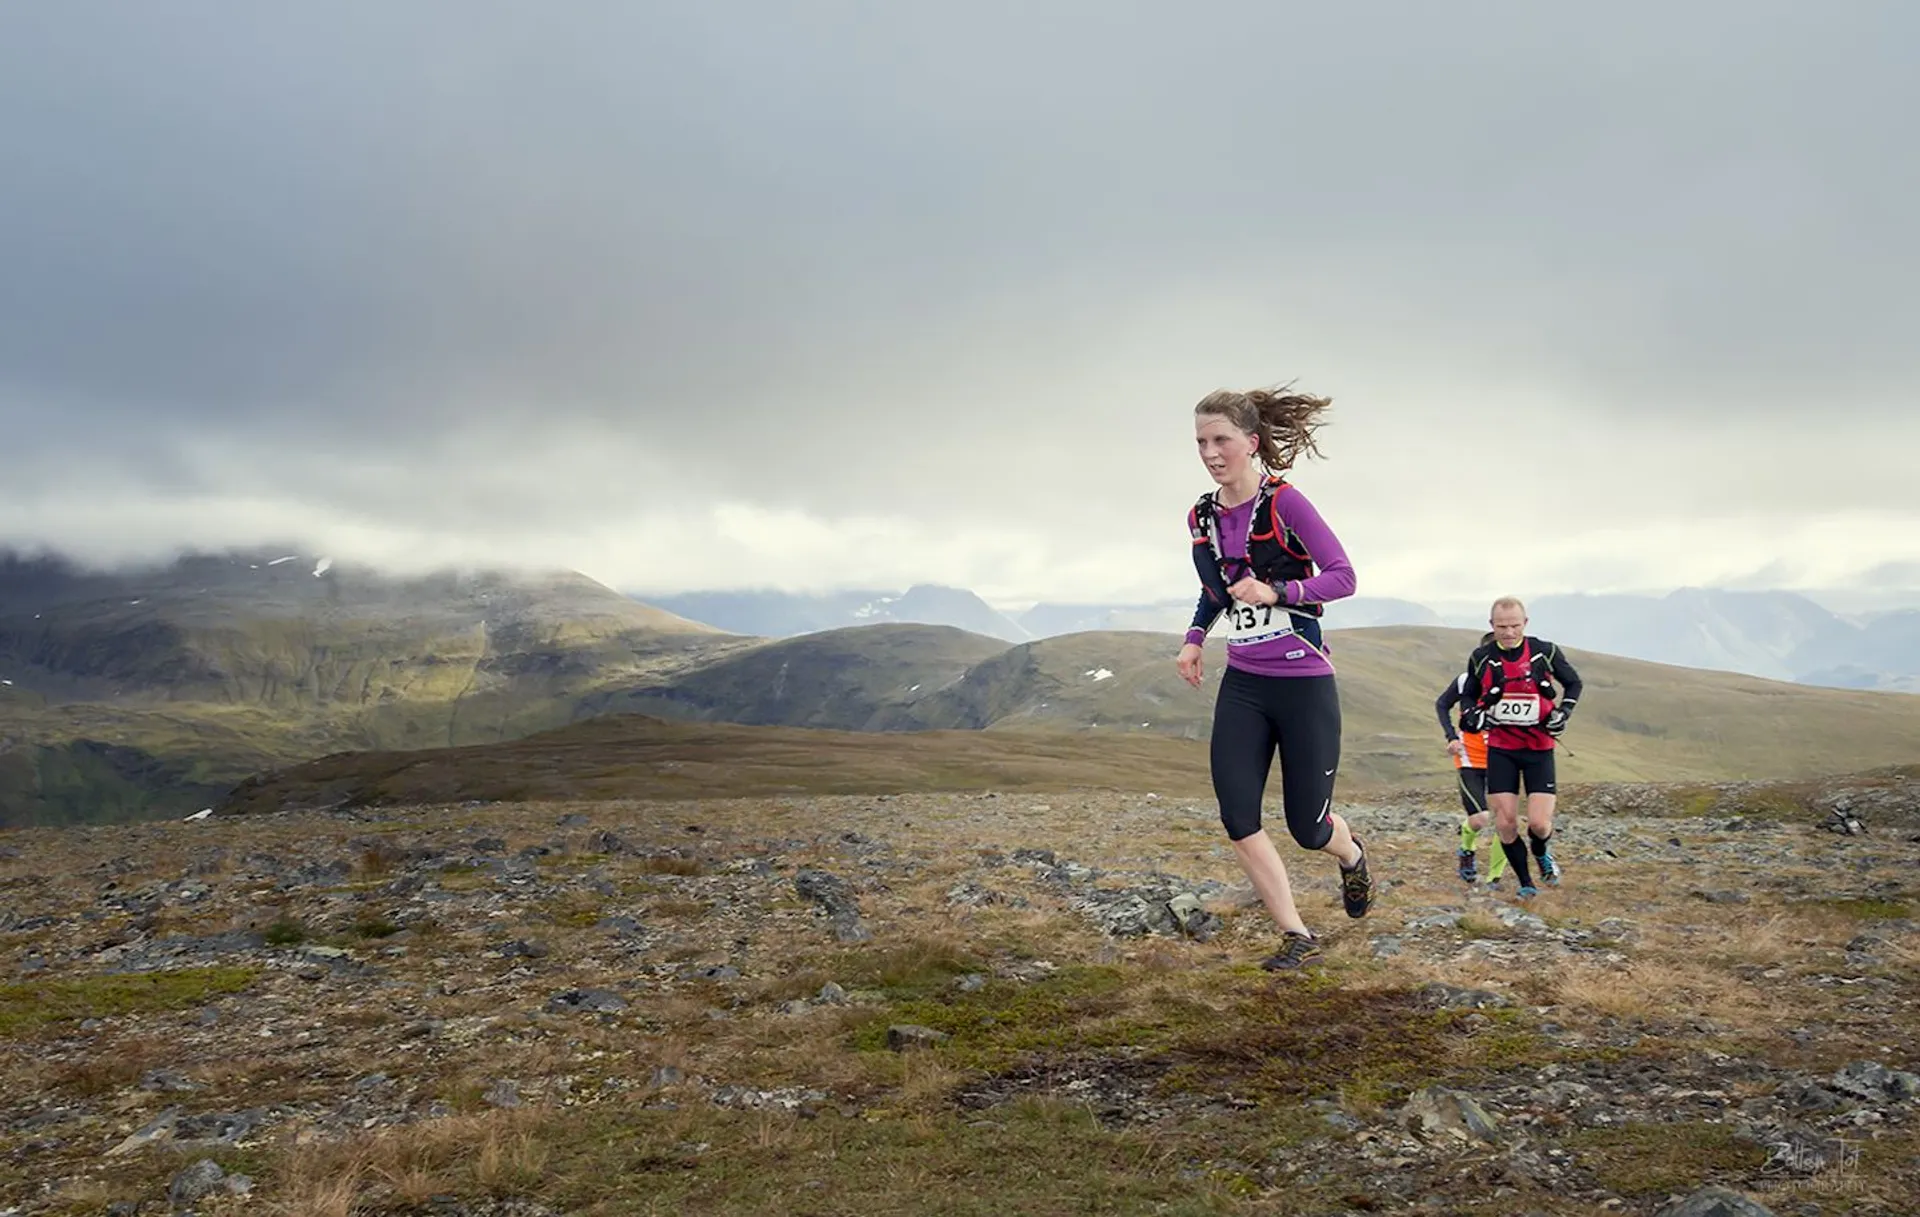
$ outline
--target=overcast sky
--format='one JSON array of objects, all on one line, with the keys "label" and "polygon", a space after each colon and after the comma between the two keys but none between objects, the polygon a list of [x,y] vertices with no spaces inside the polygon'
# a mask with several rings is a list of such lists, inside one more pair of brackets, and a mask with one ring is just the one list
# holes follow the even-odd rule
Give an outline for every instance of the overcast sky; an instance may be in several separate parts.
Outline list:
[{"label": "overcast sky", "polygon": [[1426,599],[1706,584],[1818,586],[1920,558],[1920,236],[1912,116],[1920,112],[1920,6],[1892,2],[1536,3],[860,3],[88,2],[0,8],[0,544],[51,545],[103,562],[201,545],[285,541],[367,561],[569,565],[626,591],[957,583],[1001,602],[1181,597],[1193,584],[1182,514],[1209,483],[1193,452],[1191,404],[1210,390],[1291,380],[1336,399],[1319,460],[1294,473],[1350,549],[1362,594]]}]

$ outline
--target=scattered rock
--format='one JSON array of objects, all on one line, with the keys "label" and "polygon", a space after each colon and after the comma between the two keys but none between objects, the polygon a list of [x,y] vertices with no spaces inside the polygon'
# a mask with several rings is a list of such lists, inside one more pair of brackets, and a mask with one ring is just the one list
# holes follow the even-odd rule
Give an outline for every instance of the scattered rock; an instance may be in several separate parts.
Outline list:
[{"label": "scattered rock", "polygon": [[223,1168],[214,1160],[202,1158],[177,1173],[169,1184],[167,1193],[168,1201],[176,1210],[190,1205],[222,1189],[226,1177]]},{"label": "scattered rock", "polygon": [[889,1027],[887,1033],[887,1047],[896,1052],[928,1048],[948,1041],[951,1037],[946,1033],[922,1026],[909,1024],[897,1024]]},{"label": "scattered rock", "polygon": [[176,1106],[165,1110],[151,1121],[105,1153],[109,1157],[122,1156],[136,1151],[156,1141],[172,1138],[182,1109]]},{"label": "scattered rock", "polygon": [[[1115,937],[1137,937],[1155,934],[1188,938],[1201,942],[1210,941],[1225,925],[1218,916],[1205,910],[1199,896],[1185,881],[1163,876],[1125,889],[1087,889],[1072,905],[1104,932]],[[1048,876],[1064,882],[1082,882],[1065,878],[1069,873],[1066,867],[1056,867]]]},{"label": "scattered rock", "polygon": [[830,981],[823,985],[816,999],[823,1004],[838,1005],[847,1004],[848,996],[846,991],[839,983]]},{"label": "scattered rock", "polygon": [[817,869],[806,868],[799,871],[794,880],[795,891],[802,898],[818,904],[831,920],[836,940],[843,943],[856,943],[871,940],[872,934],[861,921],[858,906],[847,883],[841,878]]},{"label": "scattered rock", "polygon": [[1708,1186],[1700,1189],[1681,1200],[1658,1211],[1655,1217],[1776,1217],[1773,1211],[1736,1192],[1717,1186]]},{"label": "scattered rock", "polygon": [[956,885],[946,893],[947,902],[951,905],[967,907],[981,907],[1003,903],[1005,899],[1001,894],[972,881],[967,881]]},{"label": "scattered rock", "polygon": [[156,1069],[144,1074],[137,1085],[138,1089],[155,1093],[178,1092],[189,1092],[199,1089],[198,1085],[179,1072],[174,1070]]},{"label": "scattered rock", "polygon": [[1706,890],[1694,889],[1688,894],[1693,898],[1716,904],[1748,904],[1751,898],[1748,892],[1728,889],[1718,890]]},{"label": "scattered rock", "polygon": [[598,831],[587,838],[587,848],[589,852],[608,855],[625,854],[629,849],[627,842],[610,831]]},{"label": "scattered rock", "polygon": [[514,1109],[523,1105],[519,1095],[517,1082],[510,1079],[501,1079],[495,1081],[482,1096],[484,1102],[497,1109]]},{"label": "scattered rock", "polygon": [[1223,926],[1222,920],[1204,909],[1199,898],[1190,892],[1182,892],[1166,902],[1168,910],[1175,920],[1181,932],[1197,941],[1208,942]]},{"label": "scattered rock", "polygon": [[1462,988],[1435,981],[1422,986],[1418,993],[1422,1000],[1432,1007],[1442,1009],[1482,1009],[1512,1006],[1511,998],[1487,990]]},{"label": "scattered rock", "polygon": [[1451,1135],[1457,1138],[1493,1142],[1498,1139],[1498,1130],[1492,1119],[1470,1096],[1458,1091],[1440,1087],[1429,1086],[1413,1093],[1398,1116],[1402,1124],[1422,1133]]},{"label": "scattered rock", "polygon": [[816,1089],[792,1087],[773,1090],[762,1090],[748,1086],[728,1085],[715,1088],[709,1097],[713,1105],[746,1110],[765,1110],[772,1109],[798,1112],[804,1115],[815,1114],[818,1107],[829,1099],[825,1092]]},{"label": "scattered rock", "polygon": [[555,995],[544,1007],[548,1012],[559,1013],[596,1012],[604,1013],[624,1011],[629,1007],[627,1001],[616,993],[603,989],[571,989]]},{"label": "scattered rock", "polygon": [[1552,930],[1543,919],[1536,915],[1514,906],[1502,904],[1494,907],[1494,917],[1507,927],[1538,933],[1548,933]]},{"label": "scattered rock", "polygon": [[1624,944],[1629,944],[1638,940],[1640,936],[1637,927],[1630,921],[1617,917],[1608,917],[1595,924],[1593,928],[1596,935]]},{"label": "scattered rock", "polygon": [[226,1145],[235,1143],[268,1122],[268,1113],[262,1109],[256,1108],[238,1112],[211,1112],[180,1116],[174,1128],[174,1136],[178,1141]]},{"label": "scattered rock", "polygon": [[1823,1114],[1841,1110],[1849,1106],[1848,1101],[1839,1094],[1818,1084],[1800,1080],[1786,1082],[1775,1090],[1775,1097],[1791,1111],[1810,1114]]},{"label": "scattered rock", "polygon": [[1875,1061],[1857,1061],[1845,1065],[1833,1075],[1829,1083],[1837,1091],[1868,1102],[1882,1103],[1890,1101],[1903,1102],[1920,1098],[1920,1076],[1910,1072],[1890,1069]]},{"label": "scattered rock", "polygon": [[1826,831],[1846,836],[1864,835],[1867,831],[1863,822],[1844,804],[1837,804],[1830,811],[1826,819],[1816,826]]}]

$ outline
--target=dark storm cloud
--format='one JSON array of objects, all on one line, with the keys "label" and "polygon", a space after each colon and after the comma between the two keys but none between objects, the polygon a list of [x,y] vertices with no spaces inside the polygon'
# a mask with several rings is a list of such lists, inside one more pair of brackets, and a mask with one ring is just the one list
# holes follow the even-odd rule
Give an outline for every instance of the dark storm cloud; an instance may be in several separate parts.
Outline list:
[{"label": "dark storm cloud", "polygon": [[[277,498],[292,511],[476,536],[655,508],[772,458],[779,502],[828,513],[887,498],[892,512],[1008,511],[1010,478],[1066,510],[1088,492],[1056,490],[1062,459],[1164,480],[1185,404],[1210,387],[1306,372],[1335,384],[1389,380],[1459,401],[1492,377],[1579,410],[1653,427],[1725,428],[1724,445],[1783,445],[1806,412],[1864,439],[1897,418],[1916,367],[1918,241],[1905,217],[1919,176],[1902,128],[1920,100],[1906,63],[1920,13],[1895,4],[1728,3],[1680,5],[1374,4],[1025,5],[59,4],[0,16],[0,418],[23,474],[0,497],[46,506],[105,482],[174,503],[213,488]],[[1426,424],[1404,403],[1383,422],[1417,443]],[[897,500],[931,475],[943,478],[939,508]],[[1834,490],[1883,502],[1892,490],[1840,477]]]}]

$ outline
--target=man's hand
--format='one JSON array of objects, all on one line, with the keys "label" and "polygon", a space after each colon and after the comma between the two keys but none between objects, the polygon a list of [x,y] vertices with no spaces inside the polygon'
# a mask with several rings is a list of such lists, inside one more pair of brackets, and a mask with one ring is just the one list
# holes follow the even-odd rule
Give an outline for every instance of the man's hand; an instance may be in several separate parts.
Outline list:
[{"label": "man's hand", "polygon": [[1259,606],[1277,605],[1280,601],[1280,596],[1273,587],[1248,575],[1236,582],[1228,589],[1231,596],[1239,602]]},{"label": "man's hand", "polygon": [[1189,643],[1182,646],[1177,659],[1177,668],[1181,677],[1188,683],[1197,688],[1202,684],[1203,674],[1202,647],[1196,644]]},{"label": "man's hand", "polygon": [[1446,744],[1446,751],[1451,755],[1457,757],[1465,756],[1465,747],[1463,741],[1456,738],[1448,740]]},{"label": "man's hand", "polygon": [[1547,716],[1542,725],[1544,730],[1551,736],[1556,738],[1560,736],[1567,724],[1570,716],[1568,711],[1561,707],[1556,707]]}]

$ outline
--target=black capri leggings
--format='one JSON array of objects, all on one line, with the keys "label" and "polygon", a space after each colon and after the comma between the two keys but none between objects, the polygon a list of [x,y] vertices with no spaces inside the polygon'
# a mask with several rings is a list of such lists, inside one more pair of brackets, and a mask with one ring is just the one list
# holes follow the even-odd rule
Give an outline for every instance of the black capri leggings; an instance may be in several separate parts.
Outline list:
[{"label": "black capri leggings", "polygon": [[1463,809],[1468,816],[1487,811],[1487,770],[1483,768],[1459,767],[1456,771]]},{"label": "black capri leggings", "polygon": [[1283,806],[1289,831],[1299,846],[1312,851],[1323,848],[1332,836],[1331,802],[1340,752],[1341,712],[1334,676],[1288,677],[1259,676],[1230,667],[1224,672],[1218,693],[1210,745],[1211,773],[1222,821],[1229,838],[1236,841],[1257,833],[1262,827],[1262,800],[1276,747],[1281,761]]}]

